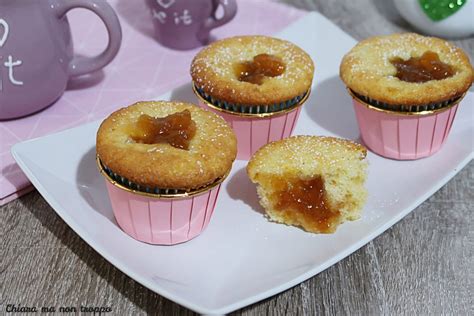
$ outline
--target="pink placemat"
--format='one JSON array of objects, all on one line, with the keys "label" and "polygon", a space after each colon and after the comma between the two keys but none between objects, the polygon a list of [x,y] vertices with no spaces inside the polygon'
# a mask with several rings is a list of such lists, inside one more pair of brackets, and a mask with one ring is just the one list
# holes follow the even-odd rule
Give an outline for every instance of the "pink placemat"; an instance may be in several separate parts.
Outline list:
[{"label": "pink placemat", "polygon": [[[59,101],[42,112],[22,119],[0,122],[0,206],[32,190],[26,177],[15,163],[10,153],[11,146],[17,142],[41,136],[103,118],[116,109],[130,104],[136,101],[150,99],[166,92],[190,79],[188,71],[191,60],[199,49],[184,52],[171,50],[160,46],[153,38],[153,28],[150,15],[144,1],[112,0],[110,2],[118,14],[122,25],[123,35],[122,47],[116,59],[102,71],[69,83],[68,89]],[[213,31],[212,35],[217,39],[235,35],[248,34],[273,34],[304,15],[304,12],[269,0],[238,0],[238,15],[229,23]],[[68,14],[72,29],[76,53],[84,55],[93,55],[100,52],[105,47],[107,40],[105,28],[97,17],[85,10],[77,9]]]}]

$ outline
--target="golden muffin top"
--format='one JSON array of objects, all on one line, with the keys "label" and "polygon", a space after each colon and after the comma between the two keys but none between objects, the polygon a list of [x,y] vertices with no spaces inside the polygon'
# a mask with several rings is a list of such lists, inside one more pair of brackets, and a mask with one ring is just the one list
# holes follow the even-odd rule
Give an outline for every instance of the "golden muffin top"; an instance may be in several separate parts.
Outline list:
[{"label": "golden muffin top", "polygon": [[[275,104],[290,100],[307,92],[311,87],[314,71],[314,65],[310,56],[299,47],[287,41],[265,36],[238,36],[214,42],[199,52],[194,59],[191,65],[191,74],[194,84],[215,99],[233,104],[251,105],[268,105]],[[258,72],[259,80],[246,80],[256,78],[251,73]]]},{"label": "golden muffin top", "polygon": [[[474,77],[474,73],[468,57],[461,49],[439,38],[422,36],[414,33],[403,33],[384,36],[372,37],[362,41],[345,55],[340,66],[340,76],[347,86],[358,94],[381,102],[393,105],[424,105],[434,103],[439,103],[459,97],[467,91],[472,83]],[[424,65],[436,72],[440,71],[439,67],[447,69],[446,74],[439,79],[435,79],[412,82],[400,79],[400,69],[408,69],[406,64],[413,62]]]},{"label": "golden muffin top", "polygon": [[[154,102],[139,102],[116,111],[103,121],[99,128],[97,135],[96,148],[99,158],[104,166],[121,176],[136,184],[154,188],[190,190],[203,187],[226,175],[230,170],[237,153],[236,139],[233,131],[221,117],[215,114],[188,103],[160,101]],[[188,150],[167,142],[149,143],[142,143],[136,136],[143,117],[154,118],[164,118],[177,113],[186,113],[191,116],[193,134],[189,138]]]},{"label": "golden muffin top", "polygon": [[291,137],[270,143],[259,149],[250,160],[247,167],[247,172],[252,182],[258,182],[259,177],[269,174],[278,174],[282,175],[295,174],[302,178],[309,178],[317,174],[323,173],[327,170],[344,166],[347,162],[366,159],[367,151],[364,146],[348,140],[334,137],[318,136],[304,136],[300,135]]}]

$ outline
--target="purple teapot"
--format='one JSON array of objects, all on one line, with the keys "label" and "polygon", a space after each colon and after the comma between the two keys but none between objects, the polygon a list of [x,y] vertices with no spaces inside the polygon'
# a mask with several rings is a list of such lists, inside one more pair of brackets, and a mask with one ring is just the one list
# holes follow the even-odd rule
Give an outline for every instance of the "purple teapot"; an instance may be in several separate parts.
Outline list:
[{"label": "purple teapot", "polygon": [[[117,16],[109,4],[103,0],[0,0],[0,120],[19,117],[36,112],[54,103],[63,93],[70,77],[86,74],[102,68],[114,58],[120,47],[122,34],[121,29]],[[74,57],[70,29],[66,13],[73,8],[83,8],[93,11],[103,20],[109,35],[109,42],[107,48],[98,56],[90,58],[80,57]]]},{"label": "purple teapot", "polygon": [[[150,8],[155,28],[156,39],[163,45],[171,48],[183,50],[190,49],[208,44],[211,30],[224,24],[232,20],[237,11],[237,7],[236,0],[148,0],[148,4]],[[218,18],[216,14],[221,8],[223,12],[222,17]]]}]

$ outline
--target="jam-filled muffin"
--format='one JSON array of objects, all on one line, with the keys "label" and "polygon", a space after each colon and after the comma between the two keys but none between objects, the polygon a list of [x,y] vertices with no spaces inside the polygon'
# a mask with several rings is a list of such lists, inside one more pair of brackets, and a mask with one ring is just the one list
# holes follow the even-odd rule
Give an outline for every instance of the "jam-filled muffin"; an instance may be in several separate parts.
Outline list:
[{"label": "jam-filled muffin", "polygon": [[222,118],[213,113],[187,103],[160,101],[162,102],[140,102],[114,112],[102,122],[97,134],[97,148],[98,166],[105,178],[115,216],[120,226],[126,233],[139,240],[155,244],[174,244],[188,240],[196,236],[206,227],[214,208],[220,184],[229,173],[237,152],[235,135],[232,130]]},{"label": "jam-filled muffin", "polygon": [[[290,135],[297,119],[300,107],[309,95],[314,72],[314,65],[310,56],[296,45],[284,40],[263,36],[239,36],[218,41],[201,50],[194,59],[191,66],[191,74],[195,91],[202,106],[208,107],[221,114],[235,129],[239,144],[239,158],[247,159],[260,147],[269,141],[280,139]],[[261,134],[271,135],[266,139],[253,139],[253,127]],[[284,127],[280,122],[273,123],[275,121],[287,121]]]},{"label": "jam-filled muffin", "polygon": [[261,203],[270,219],[277,222],[301,227],[307,231],[317,233],[332,233],[344,221],[358,219],[367,197],[367,192],[364,186],[366,175],[367,163],[365,158],[367,153],[363,146],[347,140],[331,137],[305,136],[296,136],[270,143],[258,150],[248,163],[247,172],[252,182],[258,185],[257,190]]},{"label": "jam-filled muffin", "polygon": [[309,55],[296,45],[284,40],[263,36],[239,36],[225,39],[214,43],[200,51],[194,59],[191,66],[191,76],[196,87],[204,93],[213,97],[213,99],[232,104],[250,107],[278,104],[295,98],[308,92],[311,86],[314,70],[313,62]]},{"label": "jam-filled muffin", "polygon": [[340,71],[341,78],[351,90],[361,96],[393,106],[407,106],[436,104],[455,99],[461,96],[469,89],[473,79],[473,71],[467,55],[459,48],[439,38],[422,36],[414,33],[404,33],[385,36],[373,37],[365,40],[356,45],[342,60]]},{"label": "jam-filled muffin", "polygon": [[223,176],[230,170],[236,154],[236,140],[233,132],[222,118],[191,104],[175,102],[139,102],[133,105],[114,112],[101,124],[97,136],[97,153],[103,165],[117,174],[142,187],[153,188],[181,189],[187,191],[205,186]]},{"label": "jam-filled muffin", "polygon": [[374,151],[383,156],[396,159],[415,159],[431,155],[439,149],[446,139],[456,113],[457,105],[471,85],[474,77],[473,70],[468,57],[461,49],[439,38],[427,37],[412,33],[403,33],[369,38],[359,43],[344,56],[340,68],[340,75],[354,98],[354,103],[363,141]]}]

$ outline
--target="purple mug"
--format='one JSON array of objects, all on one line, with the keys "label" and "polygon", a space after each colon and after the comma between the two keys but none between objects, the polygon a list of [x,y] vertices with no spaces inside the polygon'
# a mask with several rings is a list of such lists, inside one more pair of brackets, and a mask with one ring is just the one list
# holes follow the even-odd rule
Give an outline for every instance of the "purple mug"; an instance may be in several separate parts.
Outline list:
[{"label": "purple mug", "polygon": [[[150,8],[155,28],[156,39],[163,45],[171,48],[183,50],[190,49],[208,44],[211,30],[228,22],[234,17],[237,11],[237,7],[236,0],[148,0],[148,4]],[[216,14],[221,7],[224,15],[218,19]]]},{"label": "purple mug", "polygon": [[[107,65],[116,55],[120,47],[122,35],[119,20],[110,5],[105,0],[0,0],[0,119],[9,119],[24,116],[38,111],[52,104],[63,94],[69,78],[86,74],[100,69]],[[81,57],[74,57],[70,29],[66,13],[73,8],[83,8],[93,11],[104,21],[110,39],[107,48],[98,56],[89,58]]]}]

